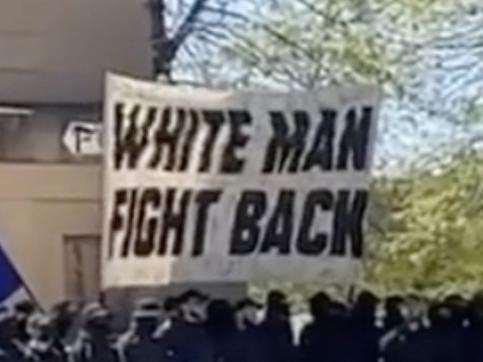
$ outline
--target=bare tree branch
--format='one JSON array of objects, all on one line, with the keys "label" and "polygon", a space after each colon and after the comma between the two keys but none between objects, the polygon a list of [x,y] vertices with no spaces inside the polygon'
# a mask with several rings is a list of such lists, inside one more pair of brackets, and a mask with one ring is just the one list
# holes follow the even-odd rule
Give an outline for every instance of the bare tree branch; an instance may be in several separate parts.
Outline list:
[{"label": "bare tree branch", "polygon": [[181,46],[185,43],[186,39],[195,31],[196,27],[196,23],[198,18],[203,11],[205,7],[209,0],[196,0],[191,7],[183,22],[177,30],[174,35],[170,42],[170,49],[171,57],[174,57],[177,52]]}]

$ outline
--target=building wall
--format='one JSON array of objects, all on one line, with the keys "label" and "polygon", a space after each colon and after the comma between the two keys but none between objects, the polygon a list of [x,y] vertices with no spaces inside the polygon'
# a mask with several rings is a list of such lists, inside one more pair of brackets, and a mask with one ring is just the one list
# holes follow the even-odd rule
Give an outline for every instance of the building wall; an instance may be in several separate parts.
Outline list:
[{"label": "building wall", "polygon": [[67,297],[66,288],[68,265],[65,265],[65,238],[69,236],[86,235],[100,235],[102,215],[101,208],[101,169],[100,158],[80,158],[72,155],[62,143],[63,134],[71,121],[78,120],[92,122],[100,122],[100,111],[98,105],[69,104],[35,105],[27,105],[21,106],[32,113],[27,116],[0,116],[0,241],[11,257],[20,272],[42,305],[49,306]]},{"label": "building wall", "polygon": [[69,124],[74,121],[97,123],[101,122],[101,112],[100,105],[65,104],[57,105],[26,105],[21,108],[32,112],[29,116],[0,116],[0,161],[17,162],[75,163],[100,163],[100,157],[94,158],[78,158],[71,154],[62,142],[62,138]]},{"label": "building wall", "polygon": [[[99,122],[99,110],[97,106],[71,105],[27,106],[33,115],[26,117],[0,117],[0,241],[41,304],[46,307],[69,297],[67,283],[72,272],[66,263],[65,242],[66,237],[100,236],[102,224],[102,169],[100,157],[80,158],[69,153],[61,141],[69,122],[76,120]],[[200,288],[211,294],[235,298],[243,296],[247,292],[244,284],[213,283],[200,285],[183,284],[160,288],[112,290],[106,295],[114,309],[129,309],[133,299],[143,295],[165,296],[192,287]]]},{"label": "building wall", "polygon": [[99,165],[12,163],[0,163],[0,236],[2,244],[43,306],[48,306],[65,298],[65,269],[63,253],[63,238],[67,235],[88,235],[99,234],[101,229],[101,169]]},{"label": "building wall", "polygon": [[0,0],[0,102],[6,103],[33,102],[37,103],[98,102],[103,96],[103,76],[106,71],[120,72],[140,77],[152,77],[152,52],[150,44],[150,16],[145,0]]},{"label": "building wall", "polygon": [[[32,115],[10,116],[0,115],[0,241],[42,305],[47,307],[67,297],[67,270],[64,239],[71,237],[97,236],[101,234],[101,172],[100,157],[80,157],[71,155],[61,141],[70,121],[100,122],[100,104],[103,93],[103,78],[106,70],[139,77],[152,77],[152,51],[150,43],[150,17],[145,0],[0,0],[0,106],[19,107],[31,111]],[[172,292],[190,286],[180,285],[170,289],[158,288],[150,290],[114,291],[113,298],[125,307],[135,295]],[[215,284],[201,286],[206,290],[219,295],[240,296],[246,291],[242,285]]]},{"label": "building wall", "polygon": [[[64,240],[68,236],[100,235],[102,226],[101,173],[101,165],[29,163],[10,163],[0,162],[0,241],[5,249],[43,307],[48,307],[69,297],[67,283],[68,268],[65,264],[65,249]],[[245,284],[227,283],[208,283],[200,285],[180,284],[162,288],[154,288],[115,290],[109,291],[108,299],[115,310],[127,310],[135,298],[148,295],[160,297],[174,294],[192,287],[199,288],[213,295],[228,297],[235,299],[242,297],[246,291]]]}]

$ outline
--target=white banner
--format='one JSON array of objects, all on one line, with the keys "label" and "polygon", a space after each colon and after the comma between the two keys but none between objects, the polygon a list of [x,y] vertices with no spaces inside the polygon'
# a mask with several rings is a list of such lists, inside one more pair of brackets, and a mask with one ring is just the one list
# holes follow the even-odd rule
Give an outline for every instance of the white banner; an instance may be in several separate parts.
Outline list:
[{"label": "white banner", "polygon": [[328,88],[317,92],[284,94],[255,92],[215,91],[172,87],[108,75],[104,117],[105,123],[105,212],[103,236],[103,287],[158,285],[177,282],[249,281],[278,279],[295,281],[350,282],[359,268],[364,248],[364,221],[368,203],[368,188],[379,101],[379,92],[371,87]]}]

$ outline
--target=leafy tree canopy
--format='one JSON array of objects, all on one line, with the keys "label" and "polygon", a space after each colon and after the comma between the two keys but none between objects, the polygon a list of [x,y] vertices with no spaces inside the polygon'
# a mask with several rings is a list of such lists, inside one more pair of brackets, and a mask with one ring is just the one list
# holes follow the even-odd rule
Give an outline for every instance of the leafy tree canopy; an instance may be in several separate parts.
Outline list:
[{"label": "leafy tree canopy", "polygon": [[[376,83],[382,87],[385,97],[381,113],[380,138],[377,149],[377,173],[373,184],[374,198],[368,239],[369,251],[361,284],[383,292],[423,291],[433,293],[456,290],[473,291],[483,284],[483,202],[481,198],[483,175],[481,144],[483,137],[481,124],[483,79],[483,4],[477,1],[427,0],[274,0],[260,6],[243,28],[229,30],[233,38],[229,45],[222,50],[230,70],[226,75],[234,84],[289,89],[312,89],[328,84],[357,83]],[[308,286],[301,289],[304,293],[312,289]]]}]

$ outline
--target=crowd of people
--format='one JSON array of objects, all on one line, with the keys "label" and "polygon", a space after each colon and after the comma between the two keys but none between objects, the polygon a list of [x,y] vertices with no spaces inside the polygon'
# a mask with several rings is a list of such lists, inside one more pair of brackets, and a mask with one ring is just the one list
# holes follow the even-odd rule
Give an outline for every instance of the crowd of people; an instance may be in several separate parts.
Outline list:
[{"label": "crowd of people", "polygon": [[130,324],[126,331],[114,333],[112,327],[112,315],[102,303],[89,303],[79,312],[69,303],[60,303],[48,313],[39,313],[31,303],[21,303],[12,308],[0,307],[0,362],[162,362],[166,361],[187,362],[446,362],[483,362],[483,296],[476,296],[469,301],[457,295],[430,302],[416,296],[401,297],[396,296],[381,300],[369,292],[361,292],[353,303],[340,303],[321,291],[308,300],[311,319],[302,329],[300,334],[295,337],[291,320],[290,306],[285,295],[278,291],[270,292],[264,306],[251,299],[244,299],[235,304],[223,299],[210,299],[200,291],[190,290],[175,298],[167,298],[162,305],[154,298],[141,299],[135,304],[130,317]]}]

